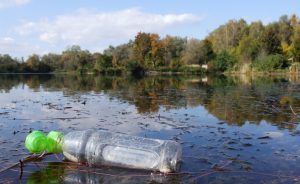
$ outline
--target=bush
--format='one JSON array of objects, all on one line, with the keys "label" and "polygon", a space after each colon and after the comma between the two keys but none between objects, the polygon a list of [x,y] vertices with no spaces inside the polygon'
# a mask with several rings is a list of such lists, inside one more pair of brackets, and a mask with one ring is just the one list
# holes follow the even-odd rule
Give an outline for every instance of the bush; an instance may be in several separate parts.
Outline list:
[{"label": "bush", "polygon": [[213,63],[214,70],[223,72],[233,67],[236,62],[237,64],[237,59],[232,55],[228,52],[224,50],[225,51],[221,51],[216,57],[214,61],[213,59],[212,65]]},{"label": "bush", "polygon": [[137,76],[141,76],[145,74],[146,69],[143,67],[138,63],[134,61],[131,61],[127,63],[126,67],[127,71],[129,71],[133,74],[131,75]]},{"label": "bush", "polygon": [[171,65],[172,68],[178,68],[183,66],[183,61],[182,61],[178,58],[176,58],[172,60]]},{"label": "bush", "polygon": [[263,56],[259,57],[255,60],[253,64],[253,68],[254,68],[259,71],[272,71],[280,69],[283,69],[288,67],[287,61],[283,55],[279,54],[272,54],[274,55]]}]

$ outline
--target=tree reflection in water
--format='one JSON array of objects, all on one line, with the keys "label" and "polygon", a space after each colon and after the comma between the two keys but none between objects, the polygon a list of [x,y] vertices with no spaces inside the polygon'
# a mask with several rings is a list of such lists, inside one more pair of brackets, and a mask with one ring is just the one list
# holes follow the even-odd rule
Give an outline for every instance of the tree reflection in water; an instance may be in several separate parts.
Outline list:
[{"label": "tree reflection in water", "polygon": [[279,78],[257,77],[253,78],[241,77],[210,77],[202,81],[200,76],[151,76],[140,79],[129,77],[113,76],[115,77],[86,75],[82,76],[76,75],[0,75],[0,91],[9,92],[13,87],[26,84],[31,89],[35,91],[43,90],[50,91],[63,91],[66,95],[71,96],[78,93],[83,94],[91,92],[108,94],[111,98],[116,98],[130,103],[135,105],[139,113],[149,113],[158,112],[161,107],[167,110],[189,107],[203,106],[213,115],[219,119],[230,124],[242,125],[246,122],[259,123],[264,120],[280,127],[293,128],[293,123],[299,119],[294,115],[300,112],[300,97],[298,92],[300,87],[298,78]]}]

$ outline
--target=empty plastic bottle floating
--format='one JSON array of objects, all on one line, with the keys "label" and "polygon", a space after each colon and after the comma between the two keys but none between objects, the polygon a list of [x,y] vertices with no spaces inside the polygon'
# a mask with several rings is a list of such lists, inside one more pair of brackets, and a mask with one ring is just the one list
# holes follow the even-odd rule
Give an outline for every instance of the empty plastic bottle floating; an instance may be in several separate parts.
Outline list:
[{"label": "empty plastic bottle floating", "polygon": [[153,170],[154,171],[159,171],[165,173],[177,171],[182,153],[182,149],[180,144],[174,141],[153,139],[132,136],[104,131],[99,131],[87,130],[85,131],[76,131],[68,133],[64,137],[63,133],[52,131],[46,136],[42,131],[34,131],[26,137],[25,146],[32,153],[39,153],[43,151],[47,151],[50,153],[63,153],[66,158],[71,161],[78,162],[87,163],[91,166],[109,165],[129,168]]}]

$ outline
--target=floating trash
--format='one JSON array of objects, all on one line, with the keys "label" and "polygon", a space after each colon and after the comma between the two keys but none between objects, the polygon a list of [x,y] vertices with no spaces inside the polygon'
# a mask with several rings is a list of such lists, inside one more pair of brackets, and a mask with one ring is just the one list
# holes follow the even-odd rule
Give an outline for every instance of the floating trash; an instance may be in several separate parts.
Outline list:
[{"label": "floating trash", "polygon": [[39,153],[45,150],[50,153],[63,153],[66,158],[74,162],[78,162],[87,163],[92,166],[109,165],[116,166],[139,169],[144,169],[158,171],[165,173],[173,172],[178,170],[179,162],[181,158],[182,150],[181,145],[175,141],[152,139],[126,135],[123,134],[113,133],[106,131],[99,131],[87,130],[85,131],[76,131],[68,133],[65,136],[60,132],[51,131],[47,136],[39,131],[34,131],[27,136],[25,143],[26,148],[32,153]]}]

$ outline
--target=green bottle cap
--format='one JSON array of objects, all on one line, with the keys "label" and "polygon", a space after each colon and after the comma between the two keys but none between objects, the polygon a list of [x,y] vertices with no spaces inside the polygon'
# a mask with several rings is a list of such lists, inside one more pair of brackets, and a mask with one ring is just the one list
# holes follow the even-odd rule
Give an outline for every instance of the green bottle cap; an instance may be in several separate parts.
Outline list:
[{"label": "green bottle cap", "polygon": [[40,131],[33,131],[33,132],[29,134],[26,138],[25,142],[25,146],[29,151],[31,153],[40,153],[44,151],[46,151],[49,153],[62,153],[62,145],[64,136],[63,133],[55,131],[51,131],[47,136],[42,132]]},{"label": "green bottle cap", "polygon": [[33,132],[29,134],[26,138],[25,142],[25,146],[29,151],[31,153],[39,153],[43,152],[46,148],[47,144],[47,138],[45,134],[43,132],[39,131],[33,131]]},{"label": "green bottle cap", "polygon": [[48,133],[47,138],[47,145],[46,150],[50,153],[62,153],[62,145],[64,136],[62,132],[52,131]]}]

